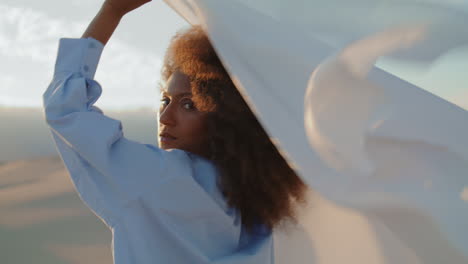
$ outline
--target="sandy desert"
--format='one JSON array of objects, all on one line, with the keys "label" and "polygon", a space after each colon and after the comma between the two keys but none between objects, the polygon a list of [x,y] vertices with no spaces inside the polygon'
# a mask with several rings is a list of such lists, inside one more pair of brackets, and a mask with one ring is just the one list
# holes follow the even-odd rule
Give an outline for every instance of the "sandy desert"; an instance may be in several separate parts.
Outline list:
[{"label": "sandy desert", "polygon": [[[28,109],[0,108],[0,120],[2,120],[0,162],[0,255],[2,264],[21,264],[25,263],[50,264],[112,263],[111,246],[111,233],[107,228],[84,204],[76,192],[61,159],[57,154],[50,132],[45,123],[41,109]],[[127,112],[104,112],[108,115],[122,121],[124,133],[127,137],[146,143],[154,144],[156,140],[156,115],[151,110]]]},{"label": "sandy desert", "polygon": [[61,160],[57,155],[39,158],[8,162],[0,165],[0,239],[2,263],[14,264],[19,263],[57,264],[102,263],[112,263],[112,259],[110,246],[111,234],[103,223],[83,204],[75,191]]}]

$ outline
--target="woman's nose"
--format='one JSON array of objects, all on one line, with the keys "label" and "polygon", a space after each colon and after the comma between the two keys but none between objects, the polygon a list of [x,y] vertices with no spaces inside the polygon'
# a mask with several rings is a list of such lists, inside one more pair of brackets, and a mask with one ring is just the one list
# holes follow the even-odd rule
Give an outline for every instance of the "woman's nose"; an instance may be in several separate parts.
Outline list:
[{"label": "woman's nose", "polygon": [[174,126],[176,123],[172,107],[171,106],[170,104],[159,111],[159,122],[164,125],[169,126]]}]

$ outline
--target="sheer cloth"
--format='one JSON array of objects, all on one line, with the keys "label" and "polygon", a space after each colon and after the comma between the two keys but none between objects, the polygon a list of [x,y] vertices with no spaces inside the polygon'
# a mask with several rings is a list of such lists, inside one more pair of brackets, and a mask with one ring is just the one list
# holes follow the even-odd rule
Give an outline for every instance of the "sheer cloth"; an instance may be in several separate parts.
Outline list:
[{"label": "sheer cloth", "polygon": [[468,44],[468,3],[459,1],[437,1],[331,0],[327,1],[307,0],[270,1],[164,0],[190,24],[200,24],[205,30],[234,82],[284,156],[310,188],[309,206],[302,210],[299,225],[277,230],[275,234],[275,260],[280,263],[468,263],[468,112],[375,66],[375,61],[382,56],[428,64],[451,49]]}]

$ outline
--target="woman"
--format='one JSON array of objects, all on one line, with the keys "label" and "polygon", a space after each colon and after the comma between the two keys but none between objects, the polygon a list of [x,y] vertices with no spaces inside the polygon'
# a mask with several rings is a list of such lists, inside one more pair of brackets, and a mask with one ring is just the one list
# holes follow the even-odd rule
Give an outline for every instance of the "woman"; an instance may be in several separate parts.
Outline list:
[{"label": "woman", "polygon": [[305,185],[280,155],[236,89],[201,29],[193,28],[175,35],[167,52],[164,65],[161,107],[159,113],[159,148],[125,139],[120,122],[106,116],[94,105],[101,93],[101,87],[93,78],[102,49],[125,14],[151,0],[106,0],[95,18],[80,39],[61,39],[53,81],[43,96],[46,118],[61,156],[82,199],[113,231],[114,263],[273,263],[272,230],[285,220],[294,220],[294,209],[296,204],[304,201]]}]

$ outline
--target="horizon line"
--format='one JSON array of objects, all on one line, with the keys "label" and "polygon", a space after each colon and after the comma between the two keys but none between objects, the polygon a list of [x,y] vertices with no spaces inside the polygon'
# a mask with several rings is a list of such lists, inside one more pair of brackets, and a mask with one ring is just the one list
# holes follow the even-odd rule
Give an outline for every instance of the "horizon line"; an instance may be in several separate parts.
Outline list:
[{"label": "horizon line", "polygon": [[[153,107],[147,106],[136,106],[120,107],[104,106],[94,105],[96,106],[104,111],[119,112],[153,112],[157,110]],[[43,106],[39,106],[17,105],[8,105],[0,104],[0,110],[43,110]]]}]

